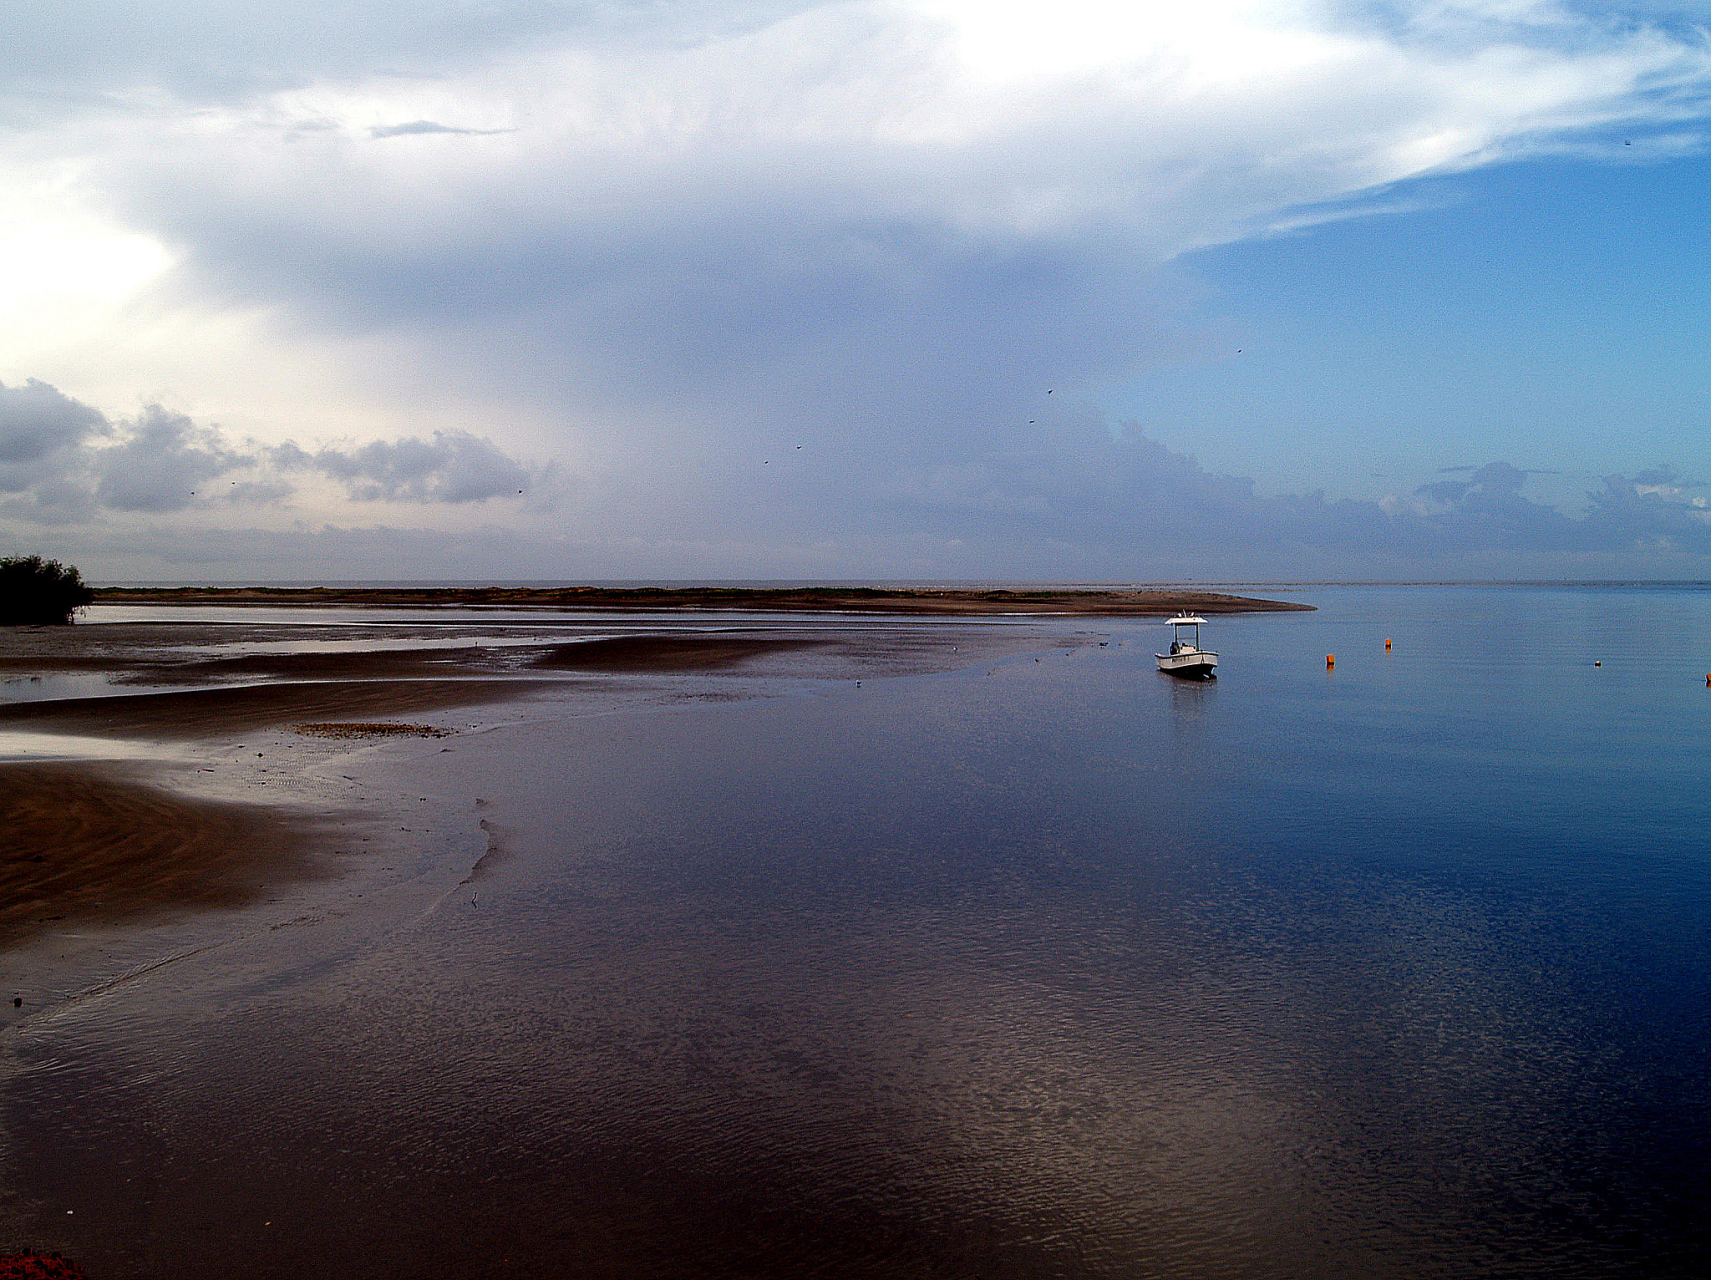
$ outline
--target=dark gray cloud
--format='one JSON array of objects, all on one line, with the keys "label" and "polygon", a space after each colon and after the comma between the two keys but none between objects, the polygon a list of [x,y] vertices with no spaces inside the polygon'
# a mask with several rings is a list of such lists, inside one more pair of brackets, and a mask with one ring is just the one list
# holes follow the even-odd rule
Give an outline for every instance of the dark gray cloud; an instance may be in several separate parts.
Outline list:
[{"label": "dark gray cloud", "polygon": [[208,502],[210,482],[256,465],[256,455],[229,448],[217,428],[197,426],[188,416],[150,405],[128,425],[119,442],[96,452],[91,459],[99,500],[115,511],[157,513],[177,512],[196,504],[198,496]]},{"label": "dark gray cloud", "polygon": [[46,383],[31,378],[20,386],[8,387],[0,382],[0,491],[14,492],[27,486],[32,467],[55,454],[73,448],[108,431],[107,421],[100,412],[71,398]]},{"label": "dark gray cloud", "polygon": [[[470,503],[504,495],[523,495],[531,479],[528,470],[489,441],[463,432],[435,432],[431,440],[412,438],[389,442],[374,442],[352,449],[324,448],[306,460],[309,466],[345,484],[350,497],[358,501],[388,500],[421,503]],[[292,462],[304,455],[293,446]]]},{"label": "dark gray cloud", "polygon": [[84,477],[66,477],[48,476],[23,489],[11,492],[0,502],[0,520],[17,525],[44,527],[82,525],[98,519],[100,510],[93,485]]},{"label": "dark gray cloud", "polygon": [[1053,548],[1060,560],[1081,570],[1111,573],[1123,564],[1178,565],[1177,577],[1301,574],[1316,566],[1336,576],[1412,574],[1458,577],[1481,565],[1499,572],[1571,573],[1588,565],[1622,566],[1642,577],[1681,571],[1687,565],[1711,566],[1711,517],[1704,486],[1677,483],[1668,468],[1605,477],[1586,496],[1587,514],[1575,517],[1523,493],[1528,471],[1501,460],[1471,469],[1467,481],[1438,481],[1385,503],[1331,498],[1319,493],[1262,496],[1250,479],[1215,474],[1128,426],[1113,435],[1092,412],[1036,425],[1040,435],[963,463],[901,470],[885,495],[900,520],[944,540],[1000,547],[1045,567],[1037,548]]},{"label": "dark gray cloud", "polygon": [[0,515],[35,524],[54,524],[86,520],[94,514],[97,505],[84,462],[92,442],[102,440],[112,432],[105,416],[45,383],[31,378],[18,387],[0,386],[0,494],[5,496]]}]

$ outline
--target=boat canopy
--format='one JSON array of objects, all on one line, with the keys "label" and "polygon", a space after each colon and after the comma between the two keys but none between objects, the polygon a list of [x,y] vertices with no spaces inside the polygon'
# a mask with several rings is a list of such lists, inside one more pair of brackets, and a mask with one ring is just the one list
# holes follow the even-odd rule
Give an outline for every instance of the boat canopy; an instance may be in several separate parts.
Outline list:
[{"label": "boat canopy", "polygon": [[1187,625],[1201,625],[1205,620],[1197,616],[1181,615],[1169,619],[1168,625],[1174,626]]}]

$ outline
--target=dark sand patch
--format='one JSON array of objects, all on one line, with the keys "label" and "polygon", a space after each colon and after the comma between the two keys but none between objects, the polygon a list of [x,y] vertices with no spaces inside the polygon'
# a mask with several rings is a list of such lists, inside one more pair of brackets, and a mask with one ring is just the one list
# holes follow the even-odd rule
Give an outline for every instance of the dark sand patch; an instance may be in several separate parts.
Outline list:
[{"label": "dark sand patch", "polygon": [[503,665],[504,651],[465,645],[457,648],[431,648],[243,655],[226,658],[144,663],[119,677],[127,683],[206,683],[211,681],[274,678],[283,680],[408,679],[498,669]]},{"label": "dark sand patch", "polygon": [[308,824],[259,807],[192,800],[115,775],[111,770],[77,765],[28,763],[0,768],[0,819],[7,836],[0,858],[0,945],[8,945],[33,932],[62,921],[108,922],[179,906],[237,906],[253,900],[270,881],[319,875],[319,858]]},{"label": "dark sand patch", "polygon": [[336,739],[357,739],[373,737],[444,737],[448,732],[435,726],[392,722],[323,722],[319,723],[301,723],[291,726],[294,732],[305,736]]},{"label": "dark sand patch", "polygon": [[756,656],[822,647],[828,642],[807,639],[744,637],[713,633],[680,632],[616,637],[558,645],[536,658],[532,664],[538,668],[633,672],[685,670],[731,666]]},{"label": "dark sand patch", "polygon": [[186,739],[336,717],[374,716],[491,703],[526,696],[537,687],[526,680],[361,680],[294,683],[59,700],[0,705],[0,728],[154,739]]}]

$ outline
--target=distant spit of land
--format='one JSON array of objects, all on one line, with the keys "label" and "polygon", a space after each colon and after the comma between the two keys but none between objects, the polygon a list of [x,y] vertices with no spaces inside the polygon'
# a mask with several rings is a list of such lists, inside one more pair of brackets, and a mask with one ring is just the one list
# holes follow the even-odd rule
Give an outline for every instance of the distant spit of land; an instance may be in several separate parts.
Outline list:
[{"label": "distant spit of land", "polygon": [[695,587],[691,588],[545,587],[389,587],[385,588],[232,586],[96,587],[97,604],[512,608],[582,611],[745,611],[966,616],[1013,614],[1166,617],[1185,609],[1212,615],[1313,609],[1310,605],[1193,589],[1017,588],[1005,589],[850,587]]}]

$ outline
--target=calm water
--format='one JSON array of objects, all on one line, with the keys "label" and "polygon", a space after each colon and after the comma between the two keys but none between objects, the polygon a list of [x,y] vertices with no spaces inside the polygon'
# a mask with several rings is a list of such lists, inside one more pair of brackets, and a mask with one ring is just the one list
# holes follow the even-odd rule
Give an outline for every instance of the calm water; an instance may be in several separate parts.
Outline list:
[{"label": "calm water", "polygon": [[1216,620],[1203,638],[1223,655],[1218,682],[1185,685],[1152,670],[1163,627],[1103,625],[1108,642],[936,676],[817,684],[774,699],[588,717],[545,709],[395,766],[435,820],[445,866],[402,896],[377,892],[289,929],[265,928],[13,1027],[4,1043],[1,1239],[69,1249],[100,1277],[312,1275],[331,1258],[360,1276],[1687,1276],[1711,1253],[1711,962],[1711,592],[1685,589],[1314,588],[1318,613]]}]

